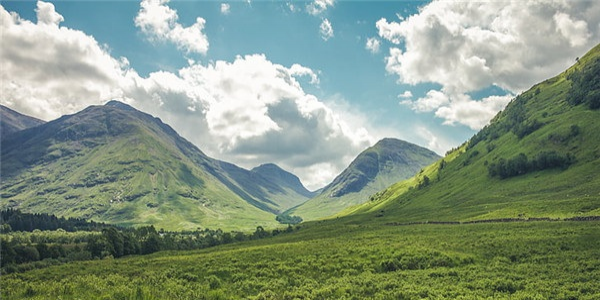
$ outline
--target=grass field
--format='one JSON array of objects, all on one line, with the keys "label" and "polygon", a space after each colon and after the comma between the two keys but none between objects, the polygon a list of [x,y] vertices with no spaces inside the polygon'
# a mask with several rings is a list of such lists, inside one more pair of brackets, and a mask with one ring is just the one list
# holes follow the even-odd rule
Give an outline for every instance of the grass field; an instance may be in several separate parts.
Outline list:
[{"label": "grass field", "polygon": [[76,262],[18,274],[3,275],[0,279],[3,299],[600,299],[600,222],[530,222],[457,225],[438,225],[428,224],[401,226],[379,225],[354,225],[342,219],[310,223],[293,233],[262,240],[227,245],[198,251],[162,252],[151,255],[98,261]]}]

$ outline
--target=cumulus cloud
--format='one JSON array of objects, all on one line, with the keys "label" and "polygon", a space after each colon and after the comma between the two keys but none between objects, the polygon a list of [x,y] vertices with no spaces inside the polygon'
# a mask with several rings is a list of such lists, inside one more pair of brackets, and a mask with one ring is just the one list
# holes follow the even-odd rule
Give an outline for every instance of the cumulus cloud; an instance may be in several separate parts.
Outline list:
[{"label": "cumulus cloud", "polygon": [[444,124],[451,125],[458,123],[465,125],[474,130],[478,130],[482,128],[501,110],[508,104],[512,97],[511,95],[505,96],[490,96],[478,101],[472,100],[468,95],[461,95],[454,99],[446,106],[442,106],[437,109],[435,113],[436,116],[445,119]]},{"label": "cumulus cloud", "polygon": [[430,112],[450,103],[450,100],[448,96],[442,92],[435,90],[430,90],[425,97],[417,99],[416,101],[406,100],[402,101],[401,104],[407,105],[417,112]]},{"label": "cumulus cloud", "polygon": [[227,15],[230,13],[230,4],[224,3],[222,3],[220,9],[222,14]]},{"label": "cumulus cloud", "polygon": [[591,35],[587,28],[587,22],[583,20],[573,21],[569,15],[565,13],[559,12],[554,15],[554,21],[556,24],[556,29],[563,37],[567,39],[572,47],[576,47],[581,46],[586,44]]},{"label": "cumulus cloud", "polygon": [[45,120],[56,118],[63,114],[74,112],[92,104],[97,104],[99,99],[107,99],[120,96],[120,81],[136,75],[128,69],[127,59],[113,59],[95,39],[80,31],[58,26],[64,18],[55,11],[53,4],[39,1],[37,5],[37,24],[10,13],[1,6],[0,17],[2,40],[0,47],[0,72],[2,101],[17,110]]},{"label": "cumulus cloud", "polygon": [[188,27],[183,27],[178,21],[177,11],[172,9],[167,6],[168,0],[142,0],[140,4],[140,9],[135,19],[135,24],[147,35],[153,40],[160,41],[169,41],[175,44],[181,50],[191,53],[195,53],[206,54],[209,46],[208,38],[203,31],[205,24],[205,19],[198,17],[194,24]]},{"label": "cumulus cloud", "polygon": [[323,20],[320,26],[320,34],[322,39],[326,41],[333,37],[334,35],[333,27],[328,19],[323,19]]},{"label": "cumulus cloud", "polygon": [[333,0],[314,0],[314,1],[308,4],[307,7],[307,12],[312,15],[318,15],[322,13],[328,9],[328,8],[333,6],[335,1]]},{"label": "cumulus cloud", "polygon": [[[431,82],[440,84],[447,100],[435,115],[446,118],[447,123],[460,123],[475,128],[483,122],[467,119],[463,122],[459,117],[470,116],[470,111],[487,111],[491,107],[499,109],[503,107],[480,100],[463,101],[465,94],[495,86],[499,87],[511,94],[516,94],[545,79],[555,75],[570,65],[574,58],[594,46],[600,36],[597,25],[600,21],[600,1],[557,1],[527,1],[523,2],[505,1],[434,1],[421,8],[418,13],[399,21],[380,20],[375,24],[380,37],[393,45],[386,60],[386,71],[397,75],[400,83],[413,84]],[[429,111],[440,101],[429,96],[410,104],[412,108],[419,111]],[[506,101],[491,101],[496,104]]]},{"label": "cumulus cloud", "polygon": [[378,53],[380,50],[380,40],[376,38],[372,37],[369,37],[371,38],[368,38],[366,43],[365,48],[371,52],[372,53]]},{"label": "cumulus cloud", "polygon": [[38,24],[43,24],[54,25],[58,26],[64,19],[62,15],[56,13],[54,5],[50,3],[39,1],[37,4],[36,12],[38,21]]},{"label": "cumulus cloud", "polygon": [[318,75],[311,69],[296,63],[288,67],[269,61],[265,55],[257,54],[236,57],[234,61],[217,61],[204,64],[194,63],[175,72],[160,71],[142,77],[130,67],[125,58],[114,58],[92,37],[83,32],[56,25],[63,18],[54,9],[41,3],[37,24],[10,13],[0,6],[0,29],[3,33],[3,41],[0,45],[1,103],[22,112],[46,120],[77,112],[90,105],[101,104],[111,99],[119,99],[160,118],[211,156],[249,168],[267,162],[273,162],[297,174],[308,187],[315,188],[323,186],[344,168],[356,155],[374,142],[363,124],[339,107],[333,108],[315,96],[305,92],[298,79],[306,76],[312,84],[318,84]]}]

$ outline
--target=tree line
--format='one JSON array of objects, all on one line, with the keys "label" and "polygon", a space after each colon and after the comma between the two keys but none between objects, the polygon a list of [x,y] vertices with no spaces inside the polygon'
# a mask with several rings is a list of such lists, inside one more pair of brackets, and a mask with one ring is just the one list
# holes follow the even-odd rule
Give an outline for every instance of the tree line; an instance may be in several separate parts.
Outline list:
[{"label": "tree line", "polygon": [[2,225],[1,229],[3,233],[14,231],[24,231],[31,232],[36,229],[41,230],[53,230],[62,229],[69,232],[82,231],[95,231],[112,226],[102,223],[98,223],[93,221],[89,221],[81,218],[66,218],[44,213],[37,213],[33,214],[29,213],[24,213],[19,210],[11,209],[8,209],[0,211],[0,218]]},{"label": "tree line", "polygon": [[559,153],[555,151],[543,151],[535,156],[533,159],[529,159],[523,152],[514,157],[509,159],[500,158],[497,162],[492,163],[488,165],[488,172],[491,177],[498,177],[502,179],[522,175],[530,172],[556,168],[561,168],[565,169],[575,162],[575,158],[572,154],[568,153],[565,155]]},{"label": "tree line", "polygon": [[[77,228],[87,228],[89,232],[81,234],[69,232],[63,229],[40,231],[48,226],[42,220],[53,220],[57,217],[44,214],[31,214],[23,213],[17,210],[2,211],[2,216],[19,216],[19,220],[29,220],[31,224],[41,224],[39,228],[34,228],[32,232],[16,231],[4,232],[0,238],[2,253],[0,257],[0,265],[4,273],[20,271],[73,261],[95,259],[118,258],[130,255],[143,255],[165,250],[190,250],[206,248],[224,244],[265,238],[291,232],[300,228],[289,225],[284,229],[274,229],[270,231],[258,226],[254,232],[247,233],[234,231],[230,232],[225,232],[220,229],[199,229],[192,231],[173,232],[161,230],[156,230],[153,225],[136,228],[123,228],[104,224],[97,226],[100,222]],[[2,219],[2,228],[6,229],[13,228],[6,223]],[[73,235],[78,235],[74,240]],[[27,229],[32,228],[27,225]]]}]

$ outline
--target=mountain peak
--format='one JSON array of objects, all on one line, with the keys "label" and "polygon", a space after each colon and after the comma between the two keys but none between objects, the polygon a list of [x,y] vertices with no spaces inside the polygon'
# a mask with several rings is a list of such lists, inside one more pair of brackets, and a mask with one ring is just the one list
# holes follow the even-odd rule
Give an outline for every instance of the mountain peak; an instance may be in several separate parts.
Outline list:
[{"label": "mountain peak", "polygon": [[307,197],[311,197],[315,195],[307,190],[301,182],[297,176],[283,169],[277,165],[273,163],[266,163],[252,169],[251,171],[264,177],[271,181],[276,183],[281,186],[288,187],[298,193]]},{"label": "mountain peak", "polygon": [[105,106],[118,108],[121,109],[131,111],[135,111],[136,109],[129,105],[125,103],[121,102],[117,100],[109,100],[105,105]]},{"label": "mountain peak", "polygon": [[315,219],[332,215],[349,206],[365,202],[374,193],[385,188],[394,183],[412,176],[422,168],[441,158],[432,151],[408,142],[392,138],[385,138],[360,153],[349,166],[328,185],[323,189],[322,193],[290,212],[299,215],[306,220]]},{"label": "mountain peak", "polygon": [[37,126],[45,123],[44,121],[22,114],[0,104],[0,138],[3,138],[8,135],[18,131]]}]

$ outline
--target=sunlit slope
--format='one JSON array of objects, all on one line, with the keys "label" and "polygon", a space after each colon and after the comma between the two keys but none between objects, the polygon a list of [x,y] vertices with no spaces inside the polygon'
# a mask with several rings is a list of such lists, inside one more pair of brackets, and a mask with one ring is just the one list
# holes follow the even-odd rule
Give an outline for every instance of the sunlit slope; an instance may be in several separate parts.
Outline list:
[{"label": "sunlit slope", "polygon": [[597,46],[564,73],[536,85],[517,97],[482,130],[469,141],[413,178],[396,184],[381,192],[366,204],[348,209],[339,215],[355,215],[357,221],[364,218],[383,222],[442,221],[529,217],[568,217],[584,215],[600,215],[600,92],[600,46]]},{"label": "sunlit slope", "polygon": [[318,196],[287,212],[288,214],[301,216],[305,220],[311,220],[330,216],[348,207],[368,201],[370,196],[395,182],[411,177],[421,169],[439,158],[433,151],[398,139],[386,138],[360,153],[350,165],[327,186],[323,190]]},{"label": "sunlit slope", "polygon": [[231,190],[237,185],[221,167],[218,162],[208,157],[159,120],[119,102],[111,102],[104,106],[92,106],[79,113],[61,118],[43,125],[11,135],[2,145],[2,208],[17,208],[27,212],[52,214],[69,217],[79,217],[123,225],[150,225],[171,230],[194,229],[201,227],[232,229],[251,229],[259,225],[266,226],[275,225],[274,216],[269,210],[270,206],[256,198]]}]

